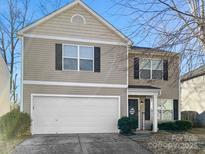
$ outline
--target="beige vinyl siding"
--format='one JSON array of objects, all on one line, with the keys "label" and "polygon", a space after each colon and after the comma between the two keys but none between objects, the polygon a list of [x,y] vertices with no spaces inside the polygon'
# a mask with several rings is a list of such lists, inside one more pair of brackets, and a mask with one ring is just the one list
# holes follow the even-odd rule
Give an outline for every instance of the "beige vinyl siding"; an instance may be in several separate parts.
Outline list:
[{"label": "beige vinyl siding", "polygon": [[182,111],[195,111],[199,113],[200,114],[204,112],[205,110],[205,76],[200,76],[183,82],[181,84],[181,95]]},{"label": "beige vinyl siding", "polygon": [[[75,6],[61,13],[39,25],[33,29],[27,31],[26,33],[37,34],[43,35],[58,36],[74,38],[79,38],[90,39],[94,40],[94,39],[98,40],[111,41],[118,41],[123,42],[122,38],[115,33],[115,32],[111,30],[97,19],[97,18],[92,15],[86,10],[79,5],[75,5]],[[75,24],[71,23],[71,17],[76,14],[79,14],[85,17],[86,21],[86,24]]]},{"label": "beige vinyl siding", "polygon": [[[146,85],[153,86],[161,88],[161,94],[159,97],[159,98],[170,99],[179,99],[179,58],[178,56],[174,56],[169,54],[161,55],[154,52],[153,53],[155,54],[136,53],[137,50],[134,50],[135,53],[129,53],[129,85]],[[162,80],[150,80],[134,79],[134,71],[133,67],[134,63],[134,57],[144,58],[159,59],[164,59],[168,60],[168,72],[169,74],[168,81]],[[141,51],[140,49],[139,51]]]},{"label": "beige vinyl siding", "polygon": [[6,113],[10,111],[10,89],[9,91],[10,87],[10,76],[9,71],[3,59],[0,54],[0,116],[1,116]]},{"label": "beige vinyl siding", "polygon": [[[24,56],[24,80],[28,80],[51,81],[72,82],[91,83],[122,84],[126,84],[127,82],[126,70],[127,64],[126,60],[127,52],[125,46],[117,46],[97,44],[92,44],[63,41],[56,40],[40,39],[25,38],[24,43],[25,41]],[[55,70],[55,43],[75,44],[84,45],[96,46],[101,48],[101,72],[77,71],[63,71]]]},{"label": "beige vinyl siding", "polygon": [[[24,111],[28,113],[30,113],[31,106],[30,105],[31,99],[31,95],[32,93],[45,94],[50,94],[69,95],[99,95],[116,96],[120,96],[121,102],[121,116],[126,116],[127,114],[127,89],[108,88],[99,88],[73,87],[55,86],[49,86],[31,85],[24,85]],[[76,103],[78,103],[77,101]]]}]

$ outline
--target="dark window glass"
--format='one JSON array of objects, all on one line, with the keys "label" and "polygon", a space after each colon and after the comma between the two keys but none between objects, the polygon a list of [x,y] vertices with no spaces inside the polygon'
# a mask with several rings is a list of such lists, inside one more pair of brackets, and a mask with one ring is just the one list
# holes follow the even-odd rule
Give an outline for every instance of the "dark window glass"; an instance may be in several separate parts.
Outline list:
[{"label": "dark window glass", "polygon": [[80,62],[80,70],[91,71],[93,70],[93,60],[81,59]]},{"label": "dark window glass", "polygon": [[152,70],[152,79],[162,79],[162,70]]},{"label": "dark window glass", "polygon": [[78,66],[77,62],[78,64],[77,59],[69,58],[64,58],[64,69],[67,70],[77,70],[78,69],[77,64]]},{"label": "dark window glass", "polygon": [[143,79],[150,79],[151,75],[151,71],[149,70],[141,69],[140,72],[140,78]]}]

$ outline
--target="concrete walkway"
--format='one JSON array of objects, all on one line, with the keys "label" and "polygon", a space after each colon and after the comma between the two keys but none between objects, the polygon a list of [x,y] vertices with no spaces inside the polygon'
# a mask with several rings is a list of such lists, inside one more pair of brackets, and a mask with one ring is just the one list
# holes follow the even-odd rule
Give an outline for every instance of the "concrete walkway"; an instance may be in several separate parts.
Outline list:
[{"label": "concrete walkway", "polygon": [[17,146],[13,153],[14,154],[68,154],[148,154],[152,153],[148,151],[132,140],[125,136],[120,135],[116,134],[73,134],[71,135],[35,135],[21,143],[21,144]]}]

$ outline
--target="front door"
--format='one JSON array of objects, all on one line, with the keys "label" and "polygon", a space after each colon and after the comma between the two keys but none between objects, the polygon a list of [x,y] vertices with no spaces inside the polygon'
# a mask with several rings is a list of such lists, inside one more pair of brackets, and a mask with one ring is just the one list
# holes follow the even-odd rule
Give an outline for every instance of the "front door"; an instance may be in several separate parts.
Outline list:
[{"label": "front door", "polygon": [[129,117],[132,117],[137,119],[138,121],[138,99],[130,99],[128,100],[129,106]]}]

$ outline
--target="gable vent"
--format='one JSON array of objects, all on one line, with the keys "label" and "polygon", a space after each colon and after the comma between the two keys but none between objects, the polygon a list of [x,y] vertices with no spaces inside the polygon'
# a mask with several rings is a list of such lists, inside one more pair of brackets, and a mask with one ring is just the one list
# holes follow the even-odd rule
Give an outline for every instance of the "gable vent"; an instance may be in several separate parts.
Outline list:
[{"label": "gable vent", "polygon": [[71,23],[78,25],[82,24],[86,24],[86,20],[85,17],[79,14],[74,14],[71,18]]}]

